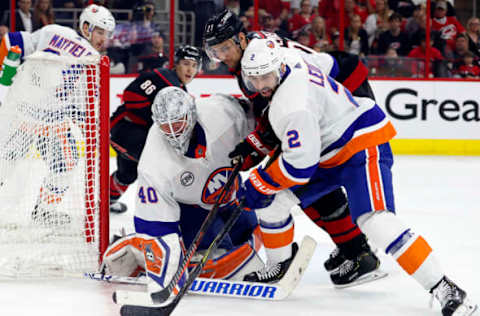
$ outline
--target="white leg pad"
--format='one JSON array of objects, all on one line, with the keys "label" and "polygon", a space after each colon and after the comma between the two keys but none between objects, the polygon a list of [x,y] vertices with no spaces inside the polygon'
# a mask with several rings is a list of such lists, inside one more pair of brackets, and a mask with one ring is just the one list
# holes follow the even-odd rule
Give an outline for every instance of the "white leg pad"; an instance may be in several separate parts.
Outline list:
[{"label": "white leg pad", "polygon": [[[391,248],[390,253],[393,257],[396,260],[404,254],[420,236],[416,235],[411,231],[400,241],[394,247],[390,247],[395,242],[405,231],[409,229],[405,224],[396,217],[394,213],[387,211],[383,211],[362,215],[357,222],[360,228],[372,243],[386,251],[389,247]],[[428,291],[443,277],[444,273],[437,261],[432,250],[415,271],[409,272],[402,266],[407,273],[412,274],[410,275]]]},{"label": "white leg pad", "polygon": [[406,225],[395,216],[395,214],[389,211],[376,211],[376,212],[364,214],[358,218],[357,223],[360,229],[376,247],[383,249],[385,252],[392,242],[393,242],[404,232],[410,228]]},{"label": "white leg pad", "polygon": [[290,215],[291,208],[299,203],[298,199],[290,190],[283,190],[276,194],[274,199],[272,203],[267,207],[262,209],[258,209],[255,211],[260,221],[267,223],[278,223],[287,220]]}]

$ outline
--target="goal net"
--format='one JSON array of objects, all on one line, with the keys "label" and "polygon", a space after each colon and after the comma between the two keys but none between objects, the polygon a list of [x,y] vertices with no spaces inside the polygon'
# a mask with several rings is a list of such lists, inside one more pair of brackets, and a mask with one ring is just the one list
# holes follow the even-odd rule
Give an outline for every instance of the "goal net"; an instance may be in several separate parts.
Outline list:
[{"label": "goal net", "polygon": [[97,270],[100,256],[108,244],[108,143],[109,123],[108,94],[109,66],[107,57],[70,58],[43,52],[38,52],[28,57],[19,69],[0,109],[0,278],[47,278],[68,276]]}]

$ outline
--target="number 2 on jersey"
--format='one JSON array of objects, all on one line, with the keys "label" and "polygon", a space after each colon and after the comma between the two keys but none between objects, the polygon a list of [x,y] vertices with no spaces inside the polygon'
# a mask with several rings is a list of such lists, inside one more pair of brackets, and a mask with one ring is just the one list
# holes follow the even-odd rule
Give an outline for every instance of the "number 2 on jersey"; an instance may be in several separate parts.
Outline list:
[{"label": "number 2 on jersey", "polygon": [[295,148],[301,146],[301,142],[299,140],[299,136],[298,131],[294,130],[289,130],[287,133],[288,140],[288,144],[290,148]]}]

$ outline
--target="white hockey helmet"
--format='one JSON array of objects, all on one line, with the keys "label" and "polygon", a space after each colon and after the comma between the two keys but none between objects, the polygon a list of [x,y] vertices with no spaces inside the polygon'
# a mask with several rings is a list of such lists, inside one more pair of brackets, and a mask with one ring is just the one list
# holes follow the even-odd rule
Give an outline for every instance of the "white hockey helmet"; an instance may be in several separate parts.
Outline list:
[{"label": "white hockey helmet", "polygon": [[[91,4],[84,9],[81,14],[79,18],[79,28],[82,35],[89,40],[91,39],[91,35],[95,27],[100,28],[104,30],[108,33],[108,37],[111,37],[115,28],[115,20],[113,16],[110,11],[106,8],[95,4]],[[84,23],[88,23],[88,34],[84,34],[83,27]]]},{"label": "white hockey helmet", "polygon": [[187,150],[192,133],[197,120],[196,107],[193,97],[183,90],[177,87],[171,86],[162,89],[156,96],[152,105],[152,118],[168,141],[180,154],[185,154]]},{"label": "white hockey helmet", "polygon": [[258,78],[270,75],[275,76],[277,85],[280,81],[283,74],[282,68],[283,60],[283,54],[279,45],[272,40],[267,38],[265,39],[254,38],[249,43],[245,50],[241,60],[242,78],[248,89],[252,91],[256,91],[255,85],[252,83]]}]

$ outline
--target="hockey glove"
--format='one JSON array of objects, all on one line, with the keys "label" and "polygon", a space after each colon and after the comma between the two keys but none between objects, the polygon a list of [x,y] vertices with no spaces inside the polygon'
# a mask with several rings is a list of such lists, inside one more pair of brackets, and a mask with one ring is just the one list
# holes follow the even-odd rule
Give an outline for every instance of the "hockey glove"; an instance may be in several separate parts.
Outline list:
[{"label": "hockey glove", "polygon": [[271,152],[274,147],[280,142],[274,133],[266,117],[264,115],[260,120],[256,129],[247,136],[245,140],[238,144],[233,151],[229,155],[229,159],[238,156],[242,156],[244,160],[241,170],[247,170],[261,162],[264,157]]},{"label": "hockey glove", "polygon": [[273,182],[268,175],[262,170],[259,168],[251,172],[249,178],[239,186],[239,188],[236,194],[237,201],[243,201],[243,208],[246,210],[252,210],[264,208],[268,207],[272,202],[275,196],[275,193],[279,191],[275,186],[271,184]]}]

